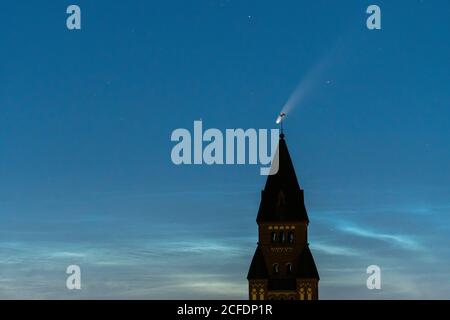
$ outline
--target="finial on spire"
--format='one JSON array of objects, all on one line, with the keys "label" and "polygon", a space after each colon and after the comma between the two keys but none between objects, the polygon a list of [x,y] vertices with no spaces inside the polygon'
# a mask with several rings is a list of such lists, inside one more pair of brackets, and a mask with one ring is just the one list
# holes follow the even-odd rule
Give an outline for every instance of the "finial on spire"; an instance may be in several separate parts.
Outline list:
[{"label": "finial on spire", "polygon": [[280,124],[280,138],[284,139],[283,124],[283,119],[286,115],[286,113],[285,112],[281,112],[276,121],[277,124]]}]

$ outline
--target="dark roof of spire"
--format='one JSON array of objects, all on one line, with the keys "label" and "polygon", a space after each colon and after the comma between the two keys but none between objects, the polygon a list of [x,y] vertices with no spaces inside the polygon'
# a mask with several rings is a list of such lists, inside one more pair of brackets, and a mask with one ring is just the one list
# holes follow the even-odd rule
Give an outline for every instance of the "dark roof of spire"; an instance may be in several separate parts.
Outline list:
[{"label": "dark roof of spire", "polygon": [[304,278],[315,279],[320,280],[320,279],[314,260],[308,244],[306,244],[305,247],[299,257],[297,276],[299,278]]},{"label": "dark roof of spire", "polygon": [[272,168],[273,170],[278,163],[278,171],[274,174],[268,176],[264,190],[262,192],[262,197],[257,218],[257,222],[295,221],[309,221],[304,203],[303,192],[300,188],[284,136],[282,133],[279,140],[278,151],[273,161]]},{"label": "dark roof of spire", "polygon": [[268,277],[268,273],[266,265],[262,251],[259,245],[258,245],[254,254],[250,268],[248,274],[247,279],[264,279]]}]

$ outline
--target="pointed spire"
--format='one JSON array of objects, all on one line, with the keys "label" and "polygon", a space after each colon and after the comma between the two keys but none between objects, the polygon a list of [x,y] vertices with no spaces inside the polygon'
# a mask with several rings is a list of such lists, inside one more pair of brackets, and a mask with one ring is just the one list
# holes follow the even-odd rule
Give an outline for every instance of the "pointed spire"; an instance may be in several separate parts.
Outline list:
[{"label": "pointed spire", "polygon": [[273,166],[278,165],[278,169],[277,174],[269,175],[266,182],[264,190],[262,192],[262,198],[257,218],[257,222],[270,221],[309,221],[306,210],[304,205],[303,192],[300,188],[295,171],[287,146],[284,133],[281,132],[278,147],[275,157],[279,159],[274,159]]}]

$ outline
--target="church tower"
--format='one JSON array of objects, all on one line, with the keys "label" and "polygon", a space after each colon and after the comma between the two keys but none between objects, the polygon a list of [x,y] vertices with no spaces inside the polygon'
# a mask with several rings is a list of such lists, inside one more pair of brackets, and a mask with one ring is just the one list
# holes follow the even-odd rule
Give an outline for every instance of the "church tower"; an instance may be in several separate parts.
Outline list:
[{"label": "church tower", "polygon": [[[249,283],[249,300],[268,300],[272,299],[297,300],[318,300],[318,286],[319,276],[308,242],[308,227],[309,221],[304,202],[304,194],[299,185],[283,133],[282,133],[279,140],[278,151],[278,161],[279,168],[277,173],[268,176],[262,195],[259,209],[256,221],[258,225],[258,244],[251,263],[247,278]],[[273,164],[275,165],[277,161],[274,159]]]}]

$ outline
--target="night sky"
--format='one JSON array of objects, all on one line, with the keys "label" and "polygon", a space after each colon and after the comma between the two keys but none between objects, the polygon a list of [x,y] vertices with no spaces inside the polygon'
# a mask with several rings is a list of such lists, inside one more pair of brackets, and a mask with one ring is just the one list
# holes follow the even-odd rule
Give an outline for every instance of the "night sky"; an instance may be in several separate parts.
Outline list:
[{"label": "night sky", "polygon": [[[37,1],[2,1],[0,16],[0,298],[243,299],[248,298],[246,274],[257,243],[256,213],[266,177],[259,175],[259,165],[173,165],[170,155],[173,145],[170,134],[179,127],[193,131],[193,121],[202,119],[204,128],[268,128],[276,128],[275,118],[297,85],[310,84],[302,100],[289,112],[284,123],[287,142],[305,198],[310,220],[309,241],[321,278],[319,290],[320,299],[450,299],[450,1],[442,0],[364,1],[360,0],[270,1],[205,0],[187,1],[59,1],[41,0]],[[66,266],[73,264],[81,266],[83,289],[70,291],[66,287]],[[66,7],[72,3],[81,6],[82,30],[69,31],[66,27]],[[366,26],[366,9],[371,3],[381,6],[383,29],[370,31]],[[382,290],[368,290],[366,268],[374,264],[382,268]]]}]

